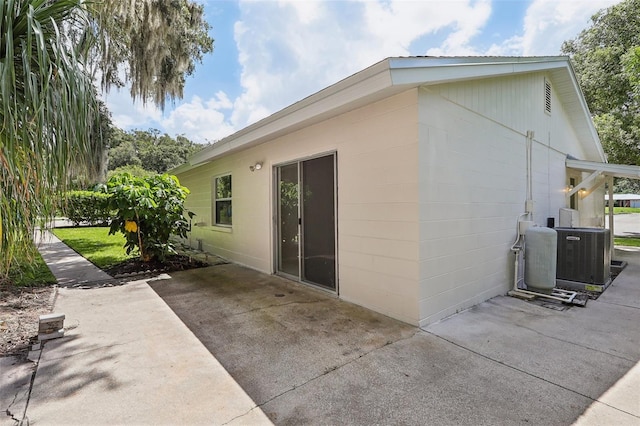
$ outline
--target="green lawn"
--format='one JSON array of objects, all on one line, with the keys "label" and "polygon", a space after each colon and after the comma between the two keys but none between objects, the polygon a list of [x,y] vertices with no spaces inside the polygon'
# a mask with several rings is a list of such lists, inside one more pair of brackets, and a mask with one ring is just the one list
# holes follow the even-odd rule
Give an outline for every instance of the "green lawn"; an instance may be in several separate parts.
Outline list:
[{"label": "green lawn", "polygon": [[124,236],[120,233],[113,235],[108,235],[109,227],[80,227],[76,228],[58,228],[51,230],[55,235],[71,248],[103,270],[134,256],[127,255],[123,247],[125,242]]},{"label": "green lawn", "polygon": [[[640,213],[640,208],[626,207],[614,207],[614,214],[619,214],[636,213]],[[608,214],[608,207],[605,207],[605,214]]]},{"label": "green lawn", "polygon": [[632,237],[614,237],[614,244],[616,245],[623,246],[627,246],[640,247],[640,238]]}]

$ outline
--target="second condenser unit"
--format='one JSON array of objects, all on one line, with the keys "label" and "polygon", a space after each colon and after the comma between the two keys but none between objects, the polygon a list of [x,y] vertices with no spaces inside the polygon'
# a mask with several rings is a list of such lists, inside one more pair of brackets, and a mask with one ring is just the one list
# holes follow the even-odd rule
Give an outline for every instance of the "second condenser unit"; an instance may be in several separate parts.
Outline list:
[{"label": "second condenser unit", "polygon": [[558,243],[556,275],[559,286],[573,282],[591,285],[606,286],[610,283],[610,266],[611,262],[610,243],[610,230],[600,228],[555,228],[557,232]]}]

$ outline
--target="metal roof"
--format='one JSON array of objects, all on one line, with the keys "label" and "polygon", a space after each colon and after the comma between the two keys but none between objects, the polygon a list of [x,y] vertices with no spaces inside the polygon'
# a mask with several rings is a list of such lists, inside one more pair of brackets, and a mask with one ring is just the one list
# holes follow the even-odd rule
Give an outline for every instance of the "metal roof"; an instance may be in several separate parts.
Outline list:
[{"label": "metal roof", "polygon": [[[613,194],[613,199],[614,201],[625,200],[640,200],[640,195],[638,194]],[[605,194],[605,200],[609,200],[609,194]]]},{"label": "metal roof", "polygon": [[542,57],[397,57],[385,59],[265,118],[237,132],[194,154],[187,163],[172,170],[173,174],[182,172],[227,154],[251,147],[275,138],[415,87],[454,82],[543,71],[547,72],[577,135],[583,144],[590,159],[606,161],[597,133],[592,123],[589,111],[568,58],[564,56],[546,56]]}]

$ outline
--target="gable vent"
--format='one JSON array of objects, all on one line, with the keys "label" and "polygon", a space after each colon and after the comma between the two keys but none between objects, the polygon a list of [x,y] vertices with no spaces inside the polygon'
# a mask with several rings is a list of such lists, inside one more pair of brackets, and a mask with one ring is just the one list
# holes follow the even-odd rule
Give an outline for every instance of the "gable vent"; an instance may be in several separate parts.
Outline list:
[{"label": "gable vent", "polygon": [[549,81],[545,79],[544,81],[545,91],[545,112],[549,114],[551,114],[551,85]]}]

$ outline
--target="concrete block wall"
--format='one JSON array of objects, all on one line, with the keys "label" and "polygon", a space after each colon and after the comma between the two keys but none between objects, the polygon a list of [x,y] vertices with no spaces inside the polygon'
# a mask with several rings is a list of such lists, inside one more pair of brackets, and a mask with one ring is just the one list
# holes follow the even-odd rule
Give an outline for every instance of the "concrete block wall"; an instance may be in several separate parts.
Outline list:
[{"label": "concrete block wall", "polygon": [[[513,256],[509,249],[516,236],[516,218],[523,212],[526,195],[526,131],[532,129],[536,133],[532,148],[534,221],[544,227],[549,216],[558,220],[558,208],[567,206],[565,191],[568,179],[564,163],[567,152],[579,158],[584,154],[561,104],[553,97],[552,115],[544,113],[544,73],[481,80],[413,89],[266,142],[223,157],[180,175],[181,182],[192,190],[186,205],[198,214],[190,239],[194,248],[200,238],[205,250],[267,273],[274,273],[274,168],[281,164],[327,153],[337,154],[338,240],[338,294],[342,298],[412,324],[424,325],[505,292],[512,286]],[[212,181],[215,176],[231,172],[233,181],[233,226],[229,228],[211,226]],[[580,200],[581,209],[597,213],[595,198]],[[250,172],[249,166],[263,161],[263,170]]]},{"label": "concrete block wall", "polygon": [[[557,224],[559,208],[568,206],[564,191],[568,182],[565,160],[567,152],[579,157],[585,155],[561,103],[552,95],[552,114],[544,112],[544,72],[525,75],[481,80],[423,88],[420,99],[420,163],[420,325],[433,322],[507,291],[513,284],[513,256],[509,248],[516,237],[516,219],[524,211],[527,185],[526,170],[526,132],[533,129],[535,136],[532,145],[532,188],[534,204],[533,220],[540,226],[546,226],[548,217],[554,217]],[[595,198],[580,200],[582,210],[590,211],[589,216],[599,208],[585,208]]]},{"label": "concrete block wall", "polygon": [[[274,273],[274,166],[324,153],[335,152],[337,156],[338,208],[338,291],[341,298],[413,324],[418,322],[417,296],[418,290],[418,174],[417,169],[418,147],[417,112],[418,90],[411,90],[242,151],[231,154],[179,175],[182,184],[192,190],[186,205],[198,215],[193,222],[205,222],[193,228],[190,238],[192,247],[197,247],[197,239],[202,239],[205,250],[233,261],[267,273]],[[231,172],[233,192],[233,226],[229,228],[211,226],[212,180],[215,176]],[[264,166],[260,171],[250,172],[249,165],[261,160]]]}]

